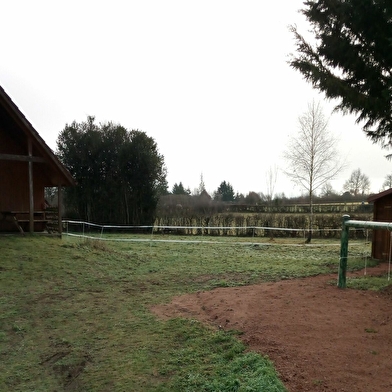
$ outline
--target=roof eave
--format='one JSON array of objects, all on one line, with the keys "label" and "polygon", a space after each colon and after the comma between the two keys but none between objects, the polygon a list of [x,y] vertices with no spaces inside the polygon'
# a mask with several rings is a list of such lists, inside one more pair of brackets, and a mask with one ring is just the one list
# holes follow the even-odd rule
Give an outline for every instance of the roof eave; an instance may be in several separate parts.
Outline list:
[{"label": "roof eave", "polygon": [[24,132],[34,140],[47,158],[55,167],[55,168],[61,172],[63,179],[58,185],[61,186],[75,186],[76,182],[70,173],[66,168],[59,160],[54,153],[27,119],[12,100],[0,85],[0,102],[7,111],[18,124]]}]

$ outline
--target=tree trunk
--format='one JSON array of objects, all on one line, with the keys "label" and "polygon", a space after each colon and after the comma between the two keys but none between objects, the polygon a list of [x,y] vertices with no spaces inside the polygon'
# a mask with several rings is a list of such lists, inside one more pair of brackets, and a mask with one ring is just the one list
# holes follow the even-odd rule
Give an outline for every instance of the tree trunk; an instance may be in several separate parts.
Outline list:
[{"label": "tree trunk", "polygon": [[307,238],[305,242],[307,244],[311,242],[312,238],[313,219],[313,194],[311,190],[309,193],[310,215],[309,213],[309,229]]}]

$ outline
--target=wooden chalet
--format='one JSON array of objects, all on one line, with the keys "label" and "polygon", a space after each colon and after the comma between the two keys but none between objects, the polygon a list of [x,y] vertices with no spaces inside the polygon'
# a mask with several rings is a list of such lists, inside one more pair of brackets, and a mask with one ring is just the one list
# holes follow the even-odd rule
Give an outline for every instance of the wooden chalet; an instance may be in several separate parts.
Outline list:
[{"label": "wooden chalet", "polygon": [[48,220],[44,193],[45,187],[58,187],[58,213],[56,217],[57,231],[61,234],[62,230],[61,209],[61,187],[76,185],[74,179],[11,99],[1,86],[0,88],[0,232],[18,231],[22,232],[27,231],[32,232],[45,230]]},{"label": "wooden chalet", "polygon": [[[392,222],[392,188],[387,190],[380,193],[369,196],[367,200],[370,203],[374,203],[373,214],[373,221],[378,222]],[[374,229],[372,237],[372,258],[385,261],[389,259],[391,235],[390,230]]]}]

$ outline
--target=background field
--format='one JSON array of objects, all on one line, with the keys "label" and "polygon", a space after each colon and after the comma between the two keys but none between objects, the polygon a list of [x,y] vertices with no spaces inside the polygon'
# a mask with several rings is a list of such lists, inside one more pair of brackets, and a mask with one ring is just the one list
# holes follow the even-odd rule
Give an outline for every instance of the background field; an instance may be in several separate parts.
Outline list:
[{"label": "background field", "polygon": [[[62,239],[40,236],[1,236],[0,241],[2,260],[0,266],[1,313],[0,318],[0,391],[249,391],[285,391],[269,359],[248,351],[238,338],[241,331],[217,331],[194,320],[175,319],[165,322],[156,319],[149,310],[152,305],[167,302],[176,295],[222,287],[236,286],[326,273],[337,272],[339,257],[339,240],[319,240],[306,247],[300,239],[277,239],[258,244],[249,243],[249,239],[223,238],[223,242],[204,243],[205,237],[191,236],[197,242],[150,242],[151,236],[138,236],[146,242],[99,241],[67,237]],[[349,241],[349,270],[355,270],[375,263],[369,259],[371,245],[364,241]],[[351,282],[362,287],[372,285],[371,280]],[[375,283],[380,287],[387,285],[388,281],[384,279]],[[165,235],[164,239],[177,240],[181,237]]]}]

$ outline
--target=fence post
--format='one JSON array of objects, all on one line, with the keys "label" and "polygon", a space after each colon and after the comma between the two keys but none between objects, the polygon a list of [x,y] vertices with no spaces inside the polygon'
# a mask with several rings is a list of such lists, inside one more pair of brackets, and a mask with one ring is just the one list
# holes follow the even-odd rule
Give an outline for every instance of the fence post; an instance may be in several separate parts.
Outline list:
[{"label": "fence post", "polygon": [[348,249],[349,227],[344,223],[350,219],[350,215],[344,215],[342,219],[341,245],[340,253],[340,257],[338,277],[338,288],[346,288],[346,279],[347,263]]}]

